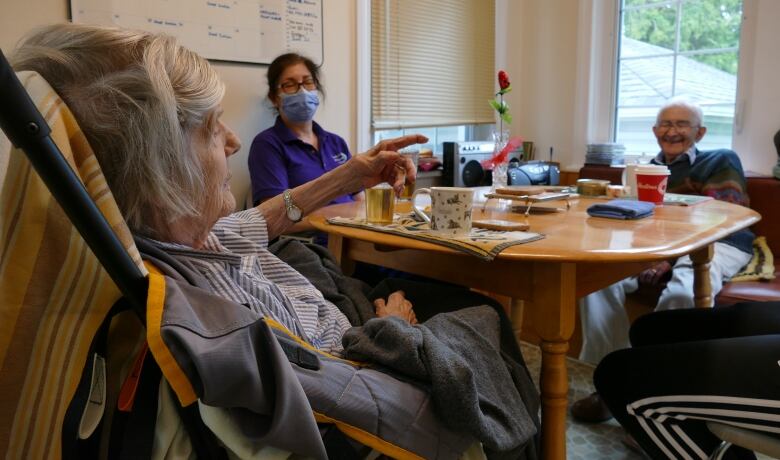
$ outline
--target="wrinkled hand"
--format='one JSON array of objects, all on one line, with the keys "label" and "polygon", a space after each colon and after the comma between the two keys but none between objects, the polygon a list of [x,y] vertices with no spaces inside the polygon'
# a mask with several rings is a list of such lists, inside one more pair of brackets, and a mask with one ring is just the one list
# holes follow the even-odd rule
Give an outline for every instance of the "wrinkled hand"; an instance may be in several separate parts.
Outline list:
[{"label": "wrinkled hand", "polygon": [[383,140],[365,152],[354,156],[348,163],[352,169],[352,177],[359,182],[356,188],[369,188],[383,182],[390,184],[399,196],[406,181],[413,183],[416,177],[416,169],[410,158],[405,158],[396,151],[413,144],[426,143],[428,138],[418,134],[413,134],[391,139]]},{"label": "wrinkled hand", "polygon": [[639,280],[641,284],[654,286],[658,285],[665,275],[672,270],[672,265],[667,261],[662,261],[651,268],[643,271],[639,275]]},{"label": "wrinkled hand", "polygon": [[412,308],[412,303],[405,298],[405,293],[399,290],[390,294],[387,301],[381,298],[374,300],[374,304],[376,311],[378,317],[396,316],[414,325],[418,323],[416,316]]}]

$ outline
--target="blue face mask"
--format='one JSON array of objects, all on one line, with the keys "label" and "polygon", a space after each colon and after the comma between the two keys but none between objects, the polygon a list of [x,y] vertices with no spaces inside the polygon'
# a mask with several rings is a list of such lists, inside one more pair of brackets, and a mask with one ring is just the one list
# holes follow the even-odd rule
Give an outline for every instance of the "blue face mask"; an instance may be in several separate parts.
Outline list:
[{"label": "blue face mask", "polygon": [[281,94],[281,110],[288,120],[297,123],[306,122],[312,120],[320,102],[317,93],[313,91],[310,92],[302,88],[297,93],[291,94]]}]

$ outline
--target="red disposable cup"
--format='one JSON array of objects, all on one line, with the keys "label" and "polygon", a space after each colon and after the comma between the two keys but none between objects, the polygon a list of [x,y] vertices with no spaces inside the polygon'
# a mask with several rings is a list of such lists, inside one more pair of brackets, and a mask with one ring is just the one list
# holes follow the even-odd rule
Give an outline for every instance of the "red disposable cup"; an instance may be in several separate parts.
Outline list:
[{"label": "red disposable cup", "polygon": [[641,172],[637,171],[636,177],[637,187],[637,197],[639,201],[651,202],[657,204],[662,204],[667,187],[669,171],[659,172]]}]

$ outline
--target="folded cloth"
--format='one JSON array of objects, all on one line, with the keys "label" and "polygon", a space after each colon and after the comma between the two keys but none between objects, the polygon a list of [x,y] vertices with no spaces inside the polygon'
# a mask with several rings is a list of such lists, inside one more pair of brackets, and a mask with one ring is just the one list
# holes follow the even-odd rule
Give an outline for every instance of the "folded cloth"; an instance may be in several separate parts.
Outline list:
[{"label": "folded cloth", "polygon": [[595,204],[589,207],[587,211],[590,216],[620,219],[637,219],[647,217],[653,214],[655,204],[648,202],[629,200],[619,200],[612,200],[606,203]]}]

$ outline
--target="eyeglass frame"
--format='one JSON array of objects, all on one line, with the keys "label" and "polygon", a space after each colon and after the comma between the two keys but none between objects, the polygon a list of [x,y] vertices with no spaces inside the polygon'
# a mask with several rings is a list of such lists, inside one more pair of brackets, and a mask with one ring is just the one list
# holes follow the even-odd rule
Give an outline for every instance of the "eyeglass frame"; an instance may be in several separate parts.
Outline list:
[{"label": "eyeglass frame", "polygon": [[696,125],[691,123],[690,121],[685,120],[667,121],[669,120],[658,123],[656,126],[657,129],[667,132],[673,128],[679,132],[686,131],[694,129],[699,129],[702,125]]},{"label": "eyeglass frame", "polygon": [[[295,94],[299,92],[302,86],[306,91],[311,91],[319,89],[317,81],[313,78],[309,77],[302,80],[304,81],[299,82],[288,80],[278,85],[277,89],[281,90],[284,94]],[[293,89],[294,87],[294,91],[288,91],[288,89]],[[287,88],[284,86],[287,85]]]}]

